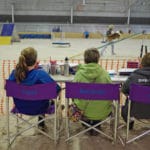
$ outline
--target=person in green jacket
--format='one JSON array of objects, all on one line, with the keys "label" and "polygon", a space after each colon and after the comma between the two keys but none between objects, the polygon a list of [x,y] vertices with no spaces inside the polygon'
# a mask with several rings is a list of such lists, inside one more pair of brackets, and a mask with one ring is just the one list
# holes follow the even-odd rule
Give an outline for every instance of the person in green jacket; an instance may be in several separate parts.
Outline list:
[{"label": "person in green jacket", "polygon": [[[103,69],[98,63],[99,63],[100,55],[98,49],[94,48],[90,48],[90,49],[85,50],[84,55],[84,60],[85,64],[84,64],[79,65],[79,67],[75,75],[74,82],[95,83],[110,83],[112,82],[109,75],[106,70]],[[97,101],[98,100],[86,101],[83,99],[74,99],[74,103],[78,108],[84,112],[84,117],[82,118],[86,118],[87,123],[89,123],[92,125],[93,125],[103,120],[109,116],[111,114],[112,110],[112,102],[107,100]]]}]

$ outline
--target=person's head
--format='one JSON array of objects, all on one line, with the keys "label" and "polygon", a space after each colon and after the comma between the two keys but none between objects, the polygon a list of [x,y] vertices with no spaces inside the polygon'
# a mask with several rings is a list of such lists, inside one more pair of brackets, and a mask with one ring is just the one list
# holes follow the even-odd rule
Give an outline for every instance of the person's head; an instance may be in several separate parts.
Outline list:
[{"label": "person's head", "polygon": [[84,56],[84,61],[86,64],[91,63],[98,63],[100,58],[100,56],[99,52],[97,48],[91,48],[86,50],[85,49]]},{"label": "person's head", "polygon": [[114,25],[112,24],[108,26],[109,31],[110,30],[113,30],[114,29]]},{"label": "person's head", "polygon": [[143,67],[150,67],[150,53],[148,53],[144,55],[141,61],[142,68]]},{"label": "person's head", "polygon": [[19,55],[19,60],[16,66],[16,69],[15,74],[16,80],[18,83],[22,81],[24,79],[25,79],[27,71],[30,70],[28,69],[33,67],[33,69],[36,64],[37,58],[37,52],[34,48],[30,47],[27,48],[23,49],[21,52],[20,57]]}]

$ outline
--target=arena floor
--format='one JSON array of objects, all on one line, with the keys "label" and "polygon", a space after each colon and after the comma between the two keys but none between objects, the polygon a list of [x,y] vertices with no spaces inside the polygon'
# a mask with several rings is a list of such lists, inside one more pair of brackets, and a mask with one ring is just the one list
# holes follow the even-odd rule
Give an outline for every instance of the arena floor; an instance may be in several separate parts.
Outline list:
[{"label": "arena floor", "polygon": [[[38,52],[38,59],[43,61],[44,60],[49,60],[50,58],[54,60],[63,60],[67,56],[70,60],[75,59],[83,59],[83,54],[85,49],[92,47],[102,47],[106,43],[102,43],[102,39],[54,39],[50,40],[40,39],[25,39],[20,42],[12,43],[12,45],[4,46],[0,46],[0,104],[0,118],[1,116],[0,123],[0,150],[6,150],[6,130],[5,125],[6,121],[5,114],[5,104],[4,85],[4,81],[8,76],[13,67],[14,67],[12,62],[16,62],[20,54],[21,50],[27,47],[34,47]],[[13,150],[20,150],[20,149],[24,150],[28,149],[29,150],[41,150],[39,149],[46,150],[54,149],[63,150],[85,150],[83,149],[92,150],[97,150],[114,149],[119,150],[124,149],[122,145],[118,142],[115,146],[109,141],[99,136],[97,137],[91,137],[84,135],[83,137],[75,138],[69,145],[63,141],[64,139],[62,138],[58,146],[54,147],[53,141],[50,142],[41,135],[35,136],[31,136],[26,136],[19,138],[15,144]],[[108,46],[106,51],[100,59],[137,59],[140,55],[141,44],[148,47],[148,51],[150,52],[150,39],[127,39],[122,41],[115,44],[115,51],[116,55],[112,56],[110,46]],[[150,142],[150,136],[147,137],[138,141],[128,145],[125,149],[130,150],[136,149],[137,150],[148,150],[149,140]],[[70,42],[71,46],[53,45],[52,42]],[[10,62],[10,64],[7,63]]]},{"label": "arena floor", "polygon": [[[13,45],[5,46],[0,46],[0,60],[6,60],[8,59],[13,60],[17,60],[21,50],[24,48],[29,47],[33,47],[38,50],[38,55],[39,59],[47,59],[51,56],[52,59],[61,60],[59,59],[63,60],[66,56],[68,57],[72,57],[76,60],[79,56],[82,58],[84,50],[88,48],[93,47],[99,48],[104,46],[107,43],[102,43],[102,39],[54,39],[51,40],[47,39],[25,39],[20,42],[17,42],[11,44]],[[148,39],[143,39],[145,40],[139,39],[127,39],[119,42],[115,44],[115,50],[116,56],[111,56],[110,46],[108,46],[107,50],[103,57],[104,58],[128,58],[139,57],[141,47],[142,43],[145,46],[150,47],[150,40]],[[51,44],[54,42],[70,42],[71,46],[55,45]]]}]

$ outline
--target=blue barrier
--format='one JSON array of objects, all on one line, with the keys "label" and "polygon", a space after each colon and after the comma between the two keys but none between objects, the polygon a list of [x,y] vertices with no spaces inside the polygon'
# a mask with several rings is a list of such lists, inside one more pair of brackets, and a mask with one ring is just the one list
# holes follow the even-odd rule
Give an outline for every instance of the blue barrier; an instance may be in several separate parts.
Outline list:
[{"label": "blue barrier", "polygon": [[22,39],[27,39],[25,38],[30,39],[51,39],[51,34],[19,34],[19,37]]},{"label": "blue barrier", "polygon": [[14,24],[3,24],[1,35],[2,36],[12,36],[14,28]]}]

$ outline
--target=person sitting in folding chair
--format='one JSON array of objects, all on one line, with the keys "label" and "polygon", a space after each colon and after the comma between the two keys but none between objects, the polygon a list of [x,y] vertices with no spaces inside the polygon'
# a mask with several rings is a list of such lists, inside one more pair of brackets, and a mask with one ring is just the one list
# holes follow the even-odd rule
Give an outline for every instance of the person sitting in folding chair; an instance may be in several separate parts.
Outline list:
[{"label": "person sitting in folding chair", "polygon": [[[123,85],[121,90],[127,97],[129,94],[130,88],[129,88],[132,83],[134,83],[142,85],[150,86],[150,53],[148,53],[144,55],[141,61],[141,67],[133,72],[126,81]],[[142,118],[146,119],[150,119],[150,104],[146,104],[134,102],[132,100],[131,107],[131,117],[134,117],[135,114],[137,119],[138,118],[142,119]],[[122,108],[122,110],[121,114],[125,122],[127,122],[128,104],[128,100],[126,100],[125,104]],[[134,120],[130,120],[129,128],[130,130],[133,129],[134,124]]]},{"label": "person sitting in folding chair", "polygon": [[[98,64],[100,57],[99,51],[95,48],[89,48],[91,49],[87,49],[84,53],[84,60],[85,64],[80,65],[75,75],[74,82],[95,83],[111,83],[111,81],[110,77],[106,71]],[[110,101],[98,101],[90,100],[92,101],[87,101],[76,99],[74,99],[74,103],[82,112],[83,110],[83,117],[82,119],[86,122],[92,125],[94,125],[108,117],[111,114],[112,110],[112,102]],[[91,130],[89,131],[90,135],[97,135],[97,133],[95,130]]]},{"label": "person sitting in folding chair", "polygon": [[[37,63],[37,52],[34,48],[30,47],[29,47],[22,50],[20,56],[19,55],[19,60],[16,66],[16,67],[11,73],[9,77],[9,80],[16,82],[19,84],[27,85],[31,86],[30,85],[46,83],[55,82],[50,76],[49,74],[42,69],[38,69],[36,65]],[[52,106],[52,101],[47,100],[43,101],[41,100],[34,102],[36,101],[28,101],[24,100],[20,101],[19,99],[14,98],[14,100],[15,108],[19,110],[25,114],[30,115],[43,114],[43,117],[39,117],[39,121],[40,120],[44,117],[44,113],[47,108],[48,110],[48,108],[51,103]],[[38,124],[38,127],[44,131],[45,131],[46,127],[44,122],[42,122]],[[57,93],[59,93],[61,89],[59,85],[57,83]]]}]

